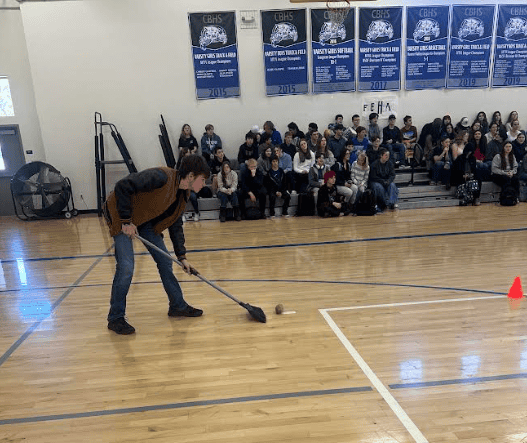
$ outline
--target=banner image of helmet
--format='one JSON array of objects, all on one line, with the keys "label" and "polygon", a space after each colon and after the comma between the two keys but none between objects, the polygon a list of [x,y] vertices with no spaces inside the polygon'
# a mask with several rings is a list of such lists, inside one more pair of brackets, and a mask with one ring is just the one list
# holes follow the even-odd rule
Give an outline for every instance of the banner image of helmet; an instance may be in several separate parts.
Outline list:
[{"label": "banner image of helmet", "polygon": [[265,74],[266,84],[266,92],[267,96],[304,94],[308,93],[307,49],[306,32],[306,9],[294,9],[292,10],[273,10],[261,11]]},{"label": "banner image of helmet", "polygon": [[210,99],[238,97],[240,92],[238,58],[235,16],[235,12],[209,12],[205,13],[189,13],[189,19],[196,86],[196,95],[198,99]]},{"label": "banner image of helmet", "polygon": [[492,87],[499,87],[527,86],[527,5],[498,5],[498,16],[495,45],[494,62],[492,80]]},{"label": "banner image of helmet", "polygon": [[493,5],[466,5],[453,5],[452,10],[451,35],[450,43],[447,88],[482,88],[489,86],[490,60],[495,8]]},{"label": "banner image of helmet", "polygon": [[327,7],[323,9],[311,9],[311,39],[313,67],[312,75],[313,85],[312,90],[314,94],[323,93],[346,92],[355,91],[355,28],[354,24],[355,18],[355,11],[352,7],[342,24],[333,24],[329,19]]},{"label": "banner image of helmet", "polygon": [[400,90],[401,40],[402,7],[387,7],[385,8],[359,8],[359,91],[371,91]]},{"label": "banner image of helmet", "polygon": [[446,88],[446,77],[449,19],[449,6],[416,6],[407,8],[406,66],[405,85],[405,90],[438,89]]}]

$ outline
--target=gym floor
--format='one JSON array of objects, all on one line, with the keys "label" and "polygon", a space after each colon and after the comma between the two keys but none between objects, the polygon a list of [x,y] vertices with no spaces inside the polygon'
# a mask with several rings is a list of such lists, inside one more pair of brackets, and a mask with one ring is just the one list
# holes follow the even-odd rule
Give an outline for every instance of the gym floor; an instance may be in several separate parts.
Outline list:
[{"label": "gym floor", "polygon": [[[506,296],[516,276],[524,277],[527,258],[525,208],[485,204],[479,207],[458,207],[395,211],[372,217],[321,219],[313,217],[219,223],[215,221],[189,222],[184,225],[189,261],[204,275],[241,300],[265,310],[267,324],[252,321],[246,310],[204,283],[175,269],[188,303],[205,310],[202,318],[168,318],[168,303],[154,263],[140,242],[136,241],[136,271],[128,299],[127,318],[138,332],[122,337],[106,329],[109,296],[115,265],[110,238],[102,218],[86,214],[73,219],[23,222],[13,217],[0,217],[0,442],[62,443],[89,442],[369,442],[472,443],[527,442],[527,352],[524,302],[511,303]],[[274,310],[280,302],[286,311],[278,316]]]}]

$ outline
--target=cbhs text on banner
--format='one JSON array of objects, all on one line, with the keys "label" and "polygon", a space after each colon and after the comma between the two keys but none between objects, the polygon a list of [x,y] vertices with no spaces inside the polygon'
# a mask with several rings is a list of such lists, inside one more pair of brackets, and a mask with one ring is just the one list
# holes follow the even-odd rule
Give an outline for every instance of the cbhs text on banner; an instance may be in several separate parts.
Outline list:
[{"label": "cbhs text on banner", "polygon": [[306,9],[295,9],[293,10],[270,10],[261,12],[262,22],[262,31],[266,87],[267,96],[297,94],[306,94],[308,90],[307,55],[306,30]]},{"label": "cbhs text on banner", "polygon": [[445,88],[446,84],[447,51],[448,43],[449,17],[449,6],[416,6],[407,8],[406,67],[406,77],[405,88],[409,90]]},{"label": "cbhs text on banner", "polygon": [[189,23],[190,27],[196,86],[196,95],[198,99],[210,99],[236,97],[240,95],[239,73],[237,47],[235,12],[208,12],[206,13],[189,13]]},{"label": "cbhs text on banner", "polygon": [[367,91],[400,90],[401,40],[402,7],[388,7],[384,8],[359,8],[359,91]]},{"label": "cbhs text on banner", "polygon": [[333,24],[329,19],[327,7],[326,9],[311,9],[312,50],[313,68],[313,93],[327,93],[355,91],[355,65],[354,61],[355,31],[354,21],[355,17],[355,11],[352,7],[342,24]]}]

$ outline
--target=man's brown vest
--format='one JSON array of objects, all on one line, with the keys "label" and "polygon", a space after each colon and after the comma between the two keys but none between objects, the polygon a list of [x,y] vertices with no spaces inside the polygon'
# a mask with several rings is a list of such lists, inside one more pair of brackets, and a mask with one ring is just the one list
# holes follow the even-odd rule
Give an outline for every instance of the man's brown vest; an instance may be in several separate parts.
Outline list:
[{"label": "man's brown vest", "polygon": [[[168,179],[167,183],[160,188],[151,191],[138,193],[132,196],[131,202],[132,212],[131,221],[134,225],[139,226],[150,221],[154,221],[154,232],[161,233],[175,222],[185,210],[186,205],[190,191],[188,190],[178,193],[179,179],[177,171],[171,168],[165,167],[155,168],[160,169],[167,175]],[[112,191],[103,206],[103,212],[109,227],[111,236],[116,236],[121,232],[123,222],[120,217],[117,208],[117,200],[114,192]]]}]

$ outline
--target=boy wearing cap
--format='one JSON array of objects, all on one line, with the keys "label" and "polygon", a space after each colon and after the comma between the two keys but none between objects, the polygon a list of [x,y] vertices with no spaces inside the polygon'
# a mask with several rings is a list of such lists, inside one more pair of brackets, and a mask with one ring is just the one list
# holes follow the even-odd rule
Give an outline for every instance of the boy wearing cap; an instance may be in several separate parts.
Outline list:
[{"label": "boy wearing cap", "polygon": [[320,217],[336,217],[348,215],[350,212],[350,207],[344,200],[344,196],[338,194],[335,184],[336,182],[336,173],[333,171],[329,171],[324,174],[324,185],[321,186],[318,193],[317,210]]}]

